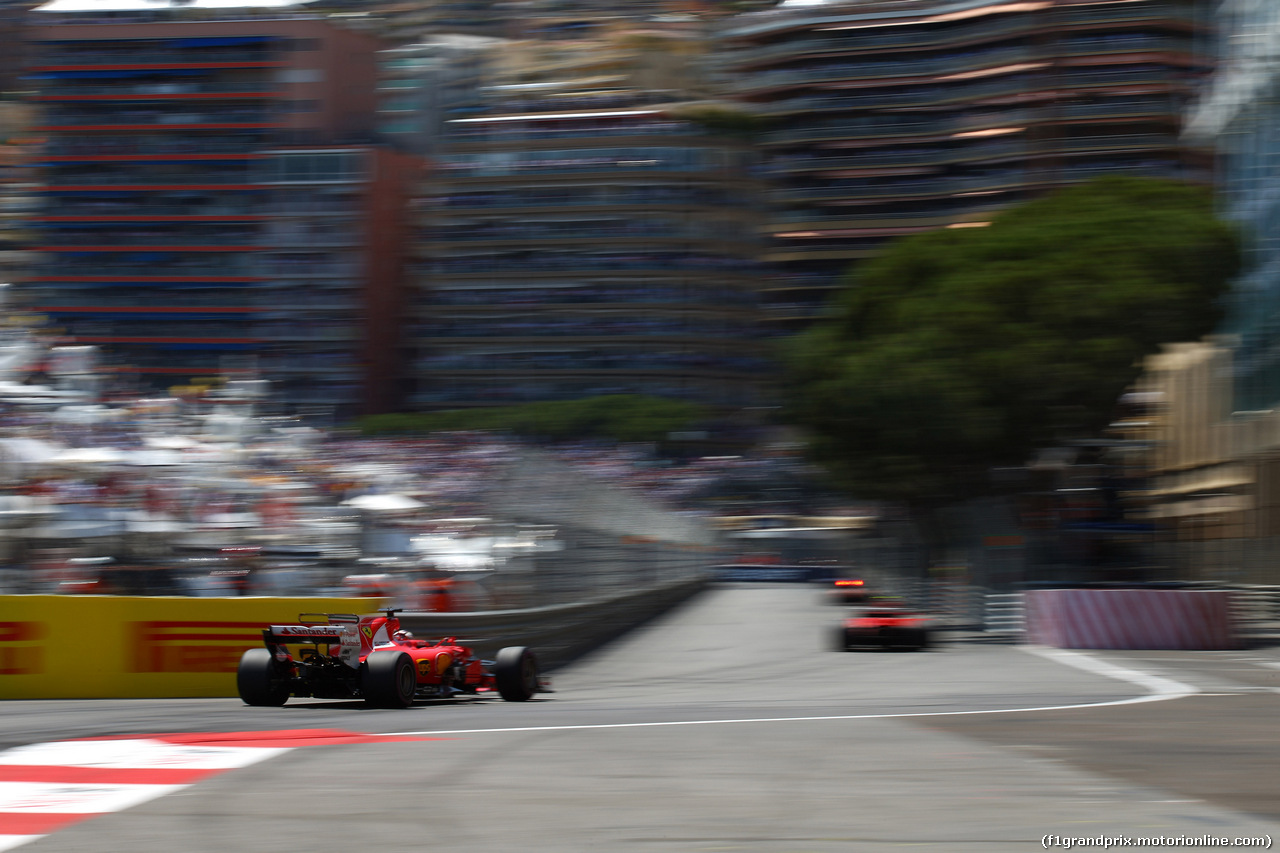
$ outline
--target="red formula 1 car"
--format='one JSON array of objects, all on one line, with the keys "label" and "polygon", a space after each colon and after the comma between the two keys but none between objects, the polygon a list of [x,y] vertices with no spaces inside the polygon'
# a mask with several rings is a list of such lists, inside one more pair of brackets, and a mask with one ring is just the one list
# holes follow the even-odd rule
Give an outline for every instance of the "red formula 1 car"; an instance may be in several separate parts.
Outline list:
[{"label": "red formula 1 car", "polygon": [[928,649],[932,643],[931,618],[899,606],[875,606],[862,609],[849,616],[836,628],[834,640],[836,651],[846,651],[861,647],[910,649],[918,651]]},{"label": "red formula 1 car", "polygon": [[494,689],[507,701],[526,701],[542,688],[536,656],[524,646],[502,648],[494,661],[482,661],[452,636],[435,641],[419,640],[401,628],[397,610],[386,610],[382,615],[302,614],[297,625],[273,625],[263,630],[265,648],[248,650],[242,655],[237,674],[238,694],[247,705],[280,706],[291,696],[336,699],[361,699],[378,707],[407,707],[417,698],[444,698],[460,693],[472,694]]},{"label": "red formula 1 car", "polygon": [[864,603],[871,598],[872,592],[865,580],[858,578],[838,578],[833,581],[826,593],[828,603],[839,605],[851,605]]}]

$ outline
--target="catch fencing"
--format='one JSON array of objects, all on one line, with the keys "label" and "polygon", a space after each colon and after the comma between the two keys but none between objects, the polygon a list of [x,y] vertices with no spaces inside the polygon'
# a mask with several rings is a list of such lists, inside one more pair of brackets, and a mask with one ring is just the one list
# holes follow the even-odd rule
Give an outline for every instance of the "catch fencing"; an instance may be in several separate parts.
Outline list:
[{"label": "catch fencing", "polygon": [[593,477],[536,450],[525,449],[501,469],[483,496],[479,511],[512,526],[532,546],[511,550],[493,581],[501,586],[502,600],[520,607],[540,607],[596,601],[644,590],[702,584],[713,576],[713,566],[723,561],[724,549],[718,533],[698,517],[676,511],[632,491]]}]

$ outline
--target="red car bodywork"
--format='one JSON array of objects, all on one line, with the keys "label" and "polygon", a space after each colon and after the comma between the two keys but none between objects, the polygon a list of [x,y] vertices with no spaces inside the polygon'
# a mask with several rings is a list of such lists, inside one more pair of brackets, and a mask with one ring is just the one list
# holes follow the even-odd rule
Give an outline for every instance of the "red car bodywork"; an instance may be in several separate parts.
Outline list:
[{"label": "red car bodywork", "polygon": [[871,597],[871,591],[868,587],[865,580],[853,578],[840,578],[834,580],[827,593],[830,603],[840,605],[851,605],[863,603]]},{"label": "red car bodywork", "polygon": [[505,700],[524,701],[541,688],[535,657],[526,647],[502,648],[496,661],[483,661],[453,636],[433,641],[417,639],[403,631],[393,609],[382,615],[303,614],[296,625],[272,625],[263,631],[265,649],[250,649],[242,658],[237,680],[241,698],[250,705],[278,705],[291,696],[337,699],[364,699],[374,705],[406,707],[415,698],[446,698],[461,692],[471,694],[496,689]]},{"label": "red car bodywork", "polygon": [[836,645],[839,650],[848,650],[855,647],[906,648],[918,650],[928,648],[931,643],[931,619],[927,616],[897,607],[870,607],[846,618],[837,630]]}]

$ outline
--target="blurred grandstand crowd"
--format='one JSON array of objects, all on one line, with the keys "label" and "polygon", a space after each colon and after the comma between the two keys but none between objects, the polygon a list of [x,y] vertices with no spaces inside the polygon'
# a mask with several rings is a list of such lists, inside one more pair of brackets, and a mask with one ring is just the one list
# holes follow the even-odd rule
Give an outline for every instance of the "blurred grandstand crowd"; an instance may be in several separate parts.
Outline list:
[{"label": "blurred grandstand crowd", "polygon": [[636,495],[663,511],[704,518],[794,511],[806,491],[807,466],[792,451],[774,450],[726,455],[661,455],[653,445],[586,442],[536,444],[509,436],[479,432],[438,433],[419,437],[361,438],[258,418],[232,440],[209,430],[182,432],[171,423],[85,409],[74,417],[10,413],[0,416],[0,469],[4,474],[0,508],[0,591],[25,593],[268,594],[380,594],[386,589],[367,579],[393,573],[421,582],[494,567],[492,554],[529,539],[517,520],[494,517],[491,496],[507,486],[508,470],[523,454],[538,453],[600,484]]}]

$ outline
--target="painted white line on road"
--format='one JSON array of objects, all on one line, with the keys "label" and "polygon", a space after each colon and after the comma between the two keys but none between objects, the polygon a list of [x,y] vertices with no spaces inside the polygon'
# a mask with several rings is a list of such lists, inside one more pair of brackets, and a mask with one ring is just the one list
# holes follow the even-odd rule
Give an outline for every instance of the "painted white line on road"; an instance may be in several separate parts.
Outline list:
[{"label": "painted white line on road", "polygon": [[908,718],[1041,712],[1127,705],[1172,699],[1193,694],[1152,694],[1132,698],[1077,704],[957,711],[927,712],[904,712],[873,714],[781,717],[621,723],[557,725],[448,730],[432,730],[386,733],[380,736],[433,736],[463,734],[634,728],[757,723],[773,723]]},{"label": "painted white line on road", "polygon": [[1120,666],[1104,660],[1072,650],[1039,646],[1020,646],[1022,651],[1091,673],[1131,683],[1150,691],[1149,701],[1178,698],[1199,693],[1199,689],[1191,685],[1139,670]]},{"label": "painted white line on road", "polygon": [[409,736],[446,735],[639,728],[756,723],[772,723],[911,718],[1040,712],[1121,706],[1182,698],[1200,693],[1199,688],[1156,675],[1122,667],[1075,652],[1022,645],[1021,650],[1090,672],[1131,683],[1149,690],[1149,694],[1125,699],[1075,704],[975,710],[930,712],[898,712],[894,713],[699,720],[533,726],[384,733],[380,736]]}]

